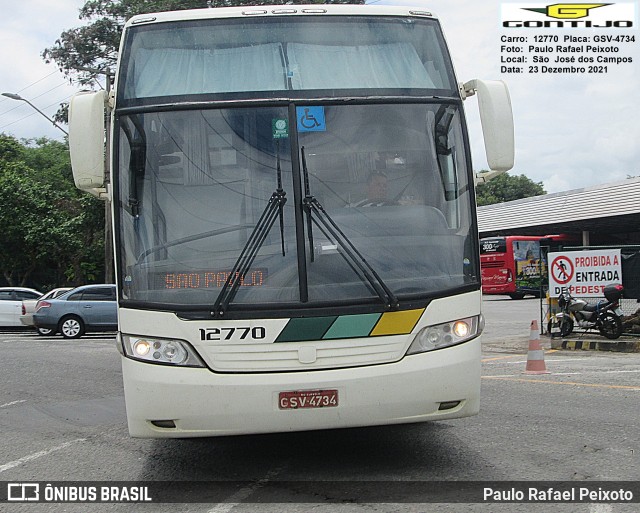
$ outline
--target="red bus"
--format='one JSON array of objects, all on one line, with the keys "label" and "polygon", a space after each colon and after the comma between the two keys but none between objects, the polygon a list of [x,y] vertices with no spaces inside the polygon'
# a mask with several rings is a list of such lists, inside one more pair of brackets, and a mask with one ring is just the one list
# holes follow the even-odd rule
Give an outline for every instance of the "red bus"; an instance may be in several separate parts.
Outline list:
[{"label": "red bus", "polygon": [[549,246],[555,249],[563,242],[573,240],[571,236],[565,235],[548,235],[546,236],[511,236],[493,237],[480,239],[480,249],[482,288],[484,294],[495,294],[508,295],[513,299],[522,299],[526,294],[538,296],[543,282],[546,278],[547,270],[546,255],[541,252],[541,246]]}]

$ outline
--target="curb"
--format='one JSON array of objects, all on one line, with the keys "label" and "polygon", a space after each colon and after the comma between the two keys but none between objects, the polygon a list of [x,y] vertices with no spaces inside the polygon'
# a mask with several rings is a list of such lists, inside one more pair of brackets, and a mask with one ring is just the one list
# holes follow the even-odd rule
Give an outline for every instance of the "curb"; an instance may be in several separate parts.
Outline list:
[{"label": "curb", "polygon": [[560,339],[555,339],[551,338],[551,349],[582,350],[621,352],[640,352],[640,341],[629,341],[625,340],[611,341],[578,340]]}]

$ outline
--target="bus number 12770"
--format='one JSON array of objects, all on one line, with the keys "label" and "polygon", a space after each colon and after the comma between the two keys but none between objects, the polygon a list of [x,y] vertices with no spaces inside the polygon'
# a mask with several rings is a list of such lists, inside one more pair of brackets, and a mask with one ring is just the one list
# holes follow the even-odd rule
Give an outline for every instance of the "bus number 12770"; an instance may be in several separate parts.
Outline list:
[{"label": "bus number 12770", "polygon": [[227,340],[234,338],[234,334],[241,340],[245,340],[250,336],[251,339],[261,340],[266,338],[266,329],[260,325],[255,327],[232,327],[212,328],[200,329],[200,339],[204,341]]}]

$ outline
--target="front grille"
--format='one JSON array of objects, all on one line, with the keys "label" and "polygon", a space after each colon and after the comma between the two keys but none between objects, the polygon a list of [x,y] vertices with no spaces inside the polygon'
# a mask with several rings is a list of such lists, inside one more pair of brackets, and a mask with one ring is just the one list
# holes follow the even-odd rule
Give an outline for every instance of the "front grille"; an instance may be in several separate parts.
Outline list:
[{"label": "front grille", "polygon": [[405,335],[369,337],[364,339],[326,340],[314,342],[281,343],[241,345],[212,345],[200,349],[208,364],[214,371],[225,372],[257,372],[314,370],[360,366],[394,362],[400,360],[406,351],[411,336]]}]

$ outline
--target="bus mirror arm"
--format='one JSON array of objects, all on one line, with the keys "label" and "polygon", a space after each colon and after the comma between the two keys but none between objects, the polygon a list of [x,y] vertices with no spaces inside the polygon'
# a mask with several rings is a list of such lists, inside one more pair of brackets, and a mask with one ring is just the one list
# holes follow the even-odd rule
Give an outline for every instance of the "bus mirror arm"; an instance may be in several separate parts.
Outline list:
[{"label": "bus mirror arm", "polygon": [[515,149],[513,116],[510,96],[506,84],[502,81],[486,81],[475,79],[460,85],[461,98],[465,99],[470,96],[477,95],[481,122],[484,138],[487,162],[491,170],[491,174],[483,174],[482,180],[476,179],[476,184],[485,182],[511,169],[514,164]]},{"label": "bus mirror arm", "polygon": [[475,181],[476,185],[481,185],[488,182],[498,176],[504,173],[504,171],[488,171],[484,172],[476,173],[475,177]]}]

